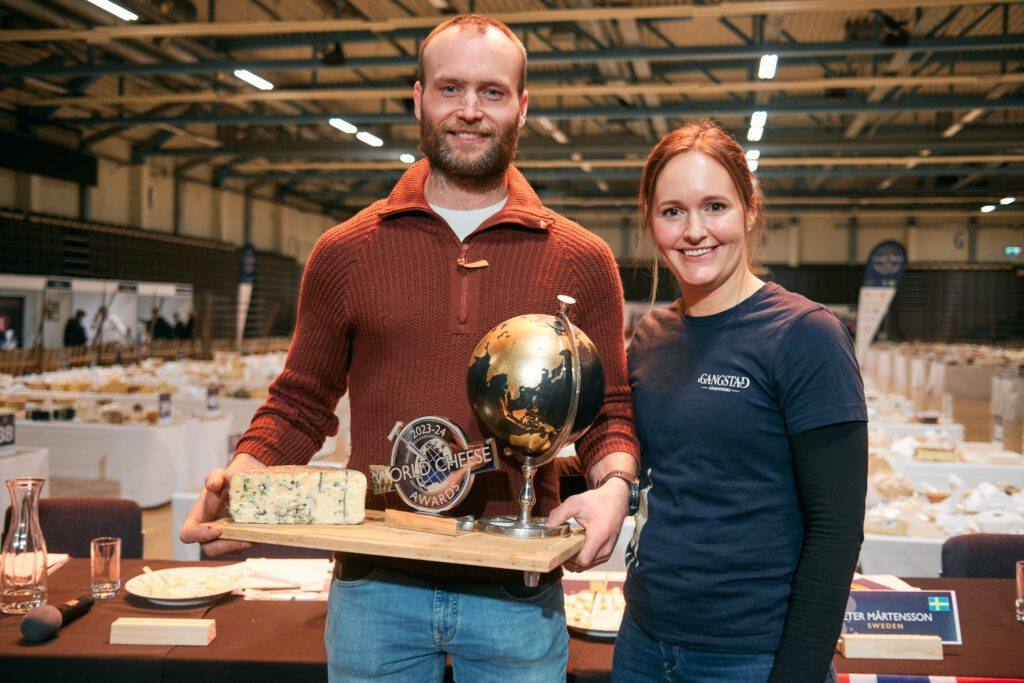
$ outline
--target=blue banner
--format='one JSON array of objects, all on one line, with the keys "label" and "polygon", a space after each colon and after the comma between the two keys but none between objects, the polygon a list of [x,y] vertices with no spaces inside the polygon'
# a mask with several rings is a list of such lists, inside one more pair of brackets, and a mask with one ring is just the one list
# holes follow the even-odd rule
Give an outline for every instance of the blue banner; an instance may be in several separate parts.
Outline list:
[{"label": "blue banner", "polygon": [[844,620],[843,633],[909,635],[939,635],[944,644],[962,645],[955,591],[920,591],[852,590],[850,594]]},{"label": "blue banner", "polygon": [[239,282],[241,284],[249,284],[253,283],[256,266],[256,250],[251,244],[247,244],[242,250],[241,268]]},{"label": "blue banner", "polygon": [[905,247],[900,243],[892,240],[882,242],[876,245],[868,257],[862,287],[896,287],[906,268],[907,260],[907,253]]}]

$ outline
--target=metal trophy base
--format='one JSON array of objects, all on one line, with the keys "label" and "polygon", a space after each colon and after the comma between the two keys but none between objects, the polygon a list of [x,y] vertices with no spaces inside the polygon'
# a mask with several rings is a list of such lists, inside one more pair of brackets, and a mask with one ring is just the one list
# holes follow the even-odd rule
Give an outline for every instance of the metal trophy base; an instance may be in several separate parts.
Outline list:
[{"label": "metal trophy base", "polygon": [[491,517],[476,522],[476,529],[490,534],[523,538],[538,538],[561,537],[570,535],[570,529],[567,523],[554,527],[546,527],[546,518],[534,518],[523,523],[517,517]]}]

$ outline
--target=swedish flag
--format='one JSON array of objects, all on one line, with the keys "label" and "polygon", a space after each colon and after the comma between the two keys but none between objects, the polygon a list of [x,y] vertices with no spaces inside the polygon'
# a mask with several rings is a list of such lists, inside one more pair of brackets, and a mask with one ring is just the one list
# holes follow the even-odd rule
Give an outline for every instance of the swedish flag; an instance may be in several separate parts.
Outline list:
[{"label": "swedish flag", "polygon": [[929,611],[950,611],[950,602],[948,597],[936,596],[928,597],[928,603]]}]

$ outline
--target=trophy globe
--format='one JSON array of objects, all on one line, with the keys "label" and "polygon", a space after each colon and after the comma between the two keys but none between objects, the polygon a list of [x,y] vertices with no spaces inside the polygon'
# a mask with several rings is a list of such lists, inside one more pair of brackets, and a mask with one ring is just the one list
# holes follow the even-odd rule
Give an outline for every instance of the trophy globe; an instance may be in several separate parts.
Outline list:
[{"label": "trophy globe", "polygon": [[473,410],[482,427],[501,444],[503,454],[520,459],[524,481],[518,500],[519,512],[517,517],[497,517],[480,520],[477,527],[488,533],[531,538],[569,535],[568,525],[548,527],[545,519],[531,517],[531,511],[535,501],[534,476],[537,469],[554,459],[561,449],[583,435],[598,415],[604,400],[604,370],[595,346],[586,334],[569,321],[568,310],[576,301],[567,295],[558,295],[559,311],[557,315],[530,314],[518,316],[502,322],[485,335],[474,350],[467,376],[468,397]]}]

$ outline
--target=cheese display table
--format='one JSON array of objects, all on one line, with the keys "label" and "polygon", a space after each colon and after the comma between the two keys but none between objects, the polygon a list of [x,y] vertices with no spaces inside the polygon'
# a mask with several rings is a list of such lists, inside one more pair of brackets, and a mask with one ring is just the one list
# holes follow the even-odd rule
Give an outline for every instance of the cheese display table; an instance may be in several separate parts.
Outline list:
[{"label": "cheese display table", "polygon": [[894,574],[898,576],[925,577],[939,577],[941,570],[941,548],[946,538],[931,538],[866,534],[860,555],[860,571],[865,574]]},{"label": "cheese display table", "polygon": [[895,456],[891,456],[887,458],[893,469],[917,487],[925,483],[940,489],[947,489],[951,476],[956,476],[969,486],[976,486],[984,482],[1015,486],[1024,489],[1024,463],[1017,465],[984,464],[960,462],[926,462]]},{"label": "cheese display table", "polygon": [[[48,448],[16,446],[12,452],[6,455],[0,454],[0,485],[8,479],[17,478],[43,478],[49,480],[49,453]],[[10,503],[10,498],[5,486],[0,492],[0,520],[3,520]],[[42,496],[47,498],[50,494],[50,486],[44,486]]]},{"label": "cheese display table", "polygon": [[964,425],[957,423],[949,423],[927,424],[911,422],[871,421],[867,424],[870,431],[889,435],[894,439],[903,438],[908,436],[923,437],[930,435],[937,435],[955,445],[963,442],[965,438]]},{"label": "cheese display table", "polygon": [[188,450],[190,429],[188,421],[151,425],[84,424],[67,422],[39,422],[19,420],[16,427],[19,445],[48,447],[50,451],[50,496],[119,497],[134,500],[145,508],[162,505],[170,501],[173,491],[180,487],[179,478],[190,471]]},{"label": "cheese display table", "polygon": [[210,470],[225,466],[231,457],[229,446],[231,419],[227,414],[207,417],[196,417],[188,420],[188,429],[185,466],[175,481],[175,490],[202,483]]}]

